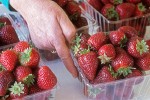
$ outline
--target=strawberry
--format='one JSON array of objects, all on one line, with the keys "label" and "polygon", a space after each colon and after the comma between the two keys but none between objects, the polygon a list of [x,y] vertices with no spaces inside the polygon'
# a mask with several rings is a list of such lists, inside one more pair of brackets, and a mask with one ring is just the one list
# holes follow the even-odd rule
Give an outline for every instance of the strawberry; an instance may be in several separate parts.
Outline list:
[{"label": "strawberry", "polygon": [[3,23],[5,25],[11,25],[11,24],[10,20],[6,17],[5,16],[1,16],[0,19],[0,23]]},{"label": "strawberry", "polygon": [[103,64],[108,63],[115,58],[116,54],[114,46],[111,44],[106,44],[102,46],[98,51],[98,53],[99,57],[97,57],[101,60],[101,64]]},{"label": "strawberry", "polygon": [[116,80],[114,76],[113,76],[111,71],[113,70],[107,66],[103,66],[101,70],[99,71],[97,76],[96,77],[91,83],[94,84],[102,83],[107,82],[115,81]]},{"label": "strawberry", "polygon": [[79,16],[80,18],[81,14],[81,10],[78,4],[74,1],[71,1],[67,3],[65,8],[65,12],[66,11],[68,15],[72,22],[72,19],[74,21],[78,19]]},{"label": "strawberry", "polygon": [[119,47],[117,47],[116,50],[117,55],[116,55],[115,59],[112,60],[111,65],[115,71],[116,72],[117,72],[120,77],[120,75],[127,76],[130,72],[131,74],[131,69],[133,69],[133,66],[134,62],[133,58],[129,55],[128,54],[125,50]]},{"label": "strawberry", "polygon": [[7,71],[1,71],[0,74],[0,96],[5,96],[5,95],[7,92],[7,90],[12,83],[13,83],[14,79],[13,74]]},{"label": "strawberry", "polygon": [[84,26],[87,26],[88,24],[87,19],[84,17],[80,17],[75,21],[73,22],[76,28],[80,28]]},{"label": "strawberry", "polygon": [[149,53],[150,51],[150,40],[146,40],[146,42],[149,47],[148,50],[149,48]]},{"label": "strawberry", "polygon": [[94,34],[88,39],[87,44],[95,50],[97,50],[98,51],[100,47],[106,43],[107,41],[107,35],[106,37],[105,33],[101,32],[97,32],[99,33]]},{"label": "strawberry", "polygon": [[74,54],[78,59],[78,55],[79,56],[81,51],[85,49],[89,49],[88,48],[87,42],[90,36],[90,35],[86,33],[82,33],[80,34],[76,34],[76,37],[74,41],[73,40],[73,44],[72,49]]},{"label": "strawberry", "polygon": [[12,88],[9,88],[10,93],[10,97],[13,99],[21,99],[22,98],[28,94],[28,87],[24,84],[20,82],[17,83],[16,81],[11,87]]},{"label": "strawberry", "polygon": [[127,38],[125,34],[126,33],[124,33],[121,31],[115,30],[117,31],[111,31],[109,34],[109,38],[112,44],[116,46],[125,46],[123,45],[127,42]]},{"label": "strawberry", "polygon": [[61,7],[63,7],[67,4],[68,0],[53,0]]},{"label": "strawberry", "polygon": [[19,57],[19,60],[22,66],[27,66],[33,68],[37,67],[39,63],[40,57],[40,56],[37,50],[33,48],[27,48],[29,49],[25,49],[23,53],[22,51]]},{"label": "strawberry", "polygon": [[148,50],[149,47],[144,39],[140,38],[142,37],[134,36],[136,37],[132,37],[129,41],[127,45],[127,50],[129,54],[136,58],[138,58],[142,57],[147,53],[149,52],[149,48]]},{"label": "strawberry", "polygon": [[118,11],[119,17],[121,20],[124,19],[132,17],[135,11],[135,5],[131,3],[124,3],[117,5],[116,8],[117,13]]},{"label": "strawberry", "polygon": [[109,4],[110,4],[110,0],[100,0],[104,5]]},{"label": "strawberry", "polygon": [[15,67],[17,63],[17,58],[18,60],[17,54],[12,50],[6,50],[2,52],[0,58],[1,65],[8,71],[13,71],[13,70]]},{"label": "strawberry", "polygon": [[101,14],[109,20],[119,20],[119,18],[118,14],[115,9],[115,6],[111,4],[107,4],[103,6],[101,10]]},{"label": "strawberry", "polygon": [[17,81],[17,82],[21,82],[27,85],[28,86],[32,85],[33,83],[34,85],[34,78],[35,78],[33,74],[32,75],[32,70],[29,68],[31,67],[19,66],[15,69],[14,74],[15,72],[15,77]]},{"label": "strawberry", "polygon": [[93,6],[93,9],[94,7],[97,11],[101,11],[102,6],[103,6],[101,2],[99,1],[101,0],[87,0],[88,3]]},{"label": "strawberry", "polygon": [[[142,0],[126,0],[126,2],[128,2],[128,3],[134,3],[134,4],[140,3]],[[144,0],[143,1],[144,1]]]},{"label": "strawberry", "polygon": [[148,7],[150,7],[150,0],[142,0],[143,4],[147,6]]},{"label": "strawberry", "polygon": [[135,64],[141,69],[145,71],[148,70],[150,70],[150,53],[147,53],[146,55],[142,57],[137,59]]},{"label": "strawberry", "polygon": [[123,3],[123,0],[109,0],[111,4],[112,3],[113,5],[117,5]]},{"label": "strawberry", "polygon": [[40,67],[40,69],[38,71],[37,85],[42,89],[47,90],[48,89],[52,89],[57,83],[57,79],[55,75],[48,66],[44,66]]},{"label": "strawberry", "polygon": [[29,87],[29,94],[32,94],[43,91],[43,90],[39,88],[37,84],[35,84]]},{"label": "strawberry", "polygon": [[118,31],[120,31],[124,33],[126,34],[124,35],[126,35],[128,39],[134,36],[137,36],[138,34],[138,33],[134,27],[130,26],[120,26],[122,27],[118,28]]},{"label": "strawberry", "polygon": [[82,56],[81,54],[78,58],[78,63],[83,72],[88,80],[90,80],[90,81],[94,79],[96,75],[96,73],[98,66],[98,60],[96,52],[90,51],[88,50],[84,52],[83,51]]},{"label": "strawberry", "polygon": [[13,50],[17,52],[22,52],[26,49],[30,47],[29,43],[25,41],[21,41],[19,42],[14,46]]},{"label": "strawberry", "polygon": [[0,34],[0,42],[4,45],[6,45],[19,42],[19,39],[15,30],[11,25],[6,25],[2,27]]},{"label": "strawberry", "polygon": [[139,4],[136,4],[135,12],[134,15],[137,16],[141,16],[145,14],[146,8],[142,3],[137,3]]}]

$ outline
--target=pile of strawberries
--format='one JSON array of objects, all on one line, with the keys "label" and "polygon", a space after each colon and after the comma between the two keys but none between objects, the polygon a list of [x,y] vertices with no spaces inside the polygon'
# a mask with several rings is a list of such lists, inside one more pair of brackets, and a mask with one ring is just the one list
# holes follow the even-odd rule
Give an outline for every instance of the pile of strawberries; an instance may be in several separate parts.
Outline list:
[{"label": "pile of strawberries", "polygon": [[0,19],[0,46],[2,46],[10,44],[19,42],[19,39],[17,34],[9,19],[7,17],[3,16],[1,16]]},{"label": "pile of strawberries", "polygon": [[24,97],[25,96],[39,92],[52,89],[57,83],[57,79],[55,75],[48,66],[39,66],[40,57],[39,53],[35,48],[31,47],[31,46],[28,42],[24,41],[20,41],[12,47],[2,50],[0,56],[0,99],[5,99],[10,100],[18,98],[20,99]]},{"label": "pile of strawberries", "polygon": [[138,32],[133,27],[129,26],[123,26],[117,29],[117,30],[105,33],[103,32],[98,32],[92,35],[90,35],[84,32],[82,33],[78,33],[75,40],[74,40],[72,48],[74,55],[76,58],[79,65],[85,76],[89,81],[92,84],[97,84],[107,82],[134,77],[139,76],[146,75],[142,72],[145,71],[150,70],[150,51],[149,53],[150,47],[150,40],[145,41],[144,39],[138,36]]},{"label": "pile of strawberries", "polygon": [[79,6],[79,5],[76,1],[72,0],[54,0],[66,13],[72,22],[75,26],[77,28],[81,28],[83,26],[87,26],[88,24],[87,19],[86,18],[81,16],[82,11],[80,7]]},{"label": "pile of strawberries", "polygon": [[129,18],[137,16],[141,16],[147,13],[149,13],[150,1],[150,0],[87,0],[89,3],[90,4],[98,11],[109,20],[111,20],[115,21]]}]

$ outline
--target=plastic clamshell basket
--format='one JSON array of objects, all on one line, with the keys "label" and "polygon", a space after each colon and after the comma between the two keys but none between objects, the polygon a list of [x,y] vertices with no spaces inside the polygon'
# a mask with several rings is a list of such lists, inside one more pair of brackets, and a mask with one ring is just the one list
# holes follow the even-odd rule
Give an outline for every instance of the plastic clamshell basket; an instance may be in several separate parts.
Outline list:
[{"label": "plastic clamshell basket", "polygon": [[19,39],[19,41],[30,41],[29,38],[29,32],[27,28],[27,25],[19,13],[15,12],[11,13],[0,13],[0,16],[7,17],[11,23],[11,24],[15,30]]},{"label": "plastic clamshell basket", "polygon": [[146,26],[149,26],[150,25],[149,16],[150,18],[150,13],[146,14],[142,16],[137,17],[133,17],[121,20],[115,21],[111,21],[109,20],[105,17],[98,11],[89,4],[87,0],[84,0],[80,2],[84,3],[85,8],[84,6],[84,8],[87,13],[95,19],[97,23],[100,27],[100,30],[104,32],[112,31],[117,29],[121,26],[129,25],[130,26],[134,27],[139,31],[142,36],[143,33],[143,35],[145,34]]},{"label": "plastic clamshell basket", "polygon": [[[79,73],[79,80],[83,85],[84,93],[87,98],[91,100],[91,99],[94,100],[149,100],[150,96],[150,86],[149,88],[150,83],[150,79],[149,70],[148,73],[147,71],[145,76],[141,76],[125,79],[118,80],[111,82],[95,84],[91,84],[87,78],[85,76],[83,72],[79,66],[77,60],[73,55],[73,53],[72,52],[72,57]],[[86,31],[87,32],[91,35],[102,30],[100,28],[99,26],[97,27],[87,27],[79,29],[77,33],[82,33]]]},{"label": "plastic clamshell basket", "polygon": [[[55,100],[55,98],[56,92],[59,87],[58,83],[51,89],[41,91],[43,92],[38,92],[34,94],[28,95],[20,99],[23,100]],[[16,43],[8,45],[4,46],[1,46],[0,48],[0,52],[1,52],[5,50],[13,48]],[[41,56],[40,58],[39,67],[45,65],[46,65],[43,60]],[[12,99],[15,100],[21,100],[19,99]],[[0,99],[1,100],[1,97]]]}]

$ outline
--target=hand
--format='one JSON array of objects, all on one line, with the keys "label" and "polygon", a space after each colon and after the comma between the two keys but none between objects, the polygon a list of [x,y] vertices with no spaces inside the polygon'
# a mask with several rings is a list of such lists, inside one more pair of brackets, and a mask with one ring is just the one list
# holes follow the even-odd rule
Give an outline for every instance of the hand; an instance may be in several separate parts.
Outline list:
[{"label": "hand", "polygon": [[53,50],[57,49],[56,50],[59,56],[63,62],[66,67],[73,76],[76,77],[78,76],[76,68],[71,57],[69,48],[67,44],[70,44],[75,36],[75,28],[71,22],[68,17],[62,9],[54,2],[50,0],[10,0],[11,5],[19,12],[20,12],[27,22],[30,32],[31,38],[36,47],[40,48],[38,49]]}]

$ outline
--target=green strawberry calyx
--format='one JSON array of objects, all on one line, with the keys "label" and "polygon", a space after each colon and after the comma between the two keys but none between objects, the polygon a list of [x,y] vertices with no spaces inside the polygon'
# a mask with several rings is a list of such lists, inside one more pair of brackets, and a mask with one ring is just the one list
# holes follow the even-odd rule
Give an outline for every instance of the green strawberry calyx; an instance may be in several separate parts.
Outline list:
[{"label": "green strawberry calyx", "polygon": [[121,48],[125,47],[125,45],[128,40],[126,36],[125,34],[119,43]]},{"label": "green strawberry calyx", "polygon": [[22,65],[23,65],[28,62],[30,61],[30,57],[32,52],[32,48],[28,48],[24,50],[25,51],[21,53],[20,61]]},{"label": "green strawberry calyx", "polygon": [[118,75],[117,72],[116,74],[112,67],[113,66],[109,65],[108,69],[113,77],[114,78],[116,79]]},{"label": "green strawberry calyx", "polygon": [[117,77],[119,74],[119,76],[123,75],[124,77],[131,73],[132,73],[132,69],[136,69],[132,67],[125,67],[127,68],[121,67],[123,68],[119,68],[117,71],[117,75],[118,73]]},{"label": "green strawberry calyx", "polygon": [[117,5],[123,3],[123,0],[114,0],[114,4]]},{"label": "green strawberry calyx", "polygon": [[24,93],[23,89],[24,91],[24,84],[23,84],[20,82],[18,83],[15,81],[14,85],[11,86],[11,88],[9,88],[9,91],[12,93],[10,94],[19,95],[19,96]]},{"label": "green strawberry calyx", "polygon": [[98,58],[101,60],[101,64],[109,63],[111,61],[111,57],[108,57],[104,52],[104,54],[99,56]]},{"label": "green strawberry calyx", "polygon": [[5,68],[1,63],[0,66],[0,72],[6,70]]},{"label": "green strawberry calyx", "polygon": [[143,11],[147,11],[146,10],[145,6],[141,3],[138,3],[138,8],[139,10],[145,12]]},{"label": "green strawberry calyx", "polygon": [[73,46],[71,47],[73,51],[74,55],[76,55],[79,51],[81,38],[82,32],[80,35],[76,35],[76,37],[73,41]]},{"label": "green strawberry calyx", "polygon": [[108,9],[106,15],[108,19],[112,19],[115,18],[115,20],[119,20],[119,16],[115,9],[115,7],[111,7],[113,8]]},{"label": "green strawberry calyx", "polygon": [[33,74],[29,74],[28,76],[23,79],[23,81],[28,87],[32,85],[33,85],[35,80],[34,81],[35,76]]},{"label": "green strawberry calyx", "polygon": [[142,41],[137,40],[136,49],[140,54],[141,56],[144,52],[145,53],[149,51],[149,47],[146,43],[145,40],[140,40]]}]

